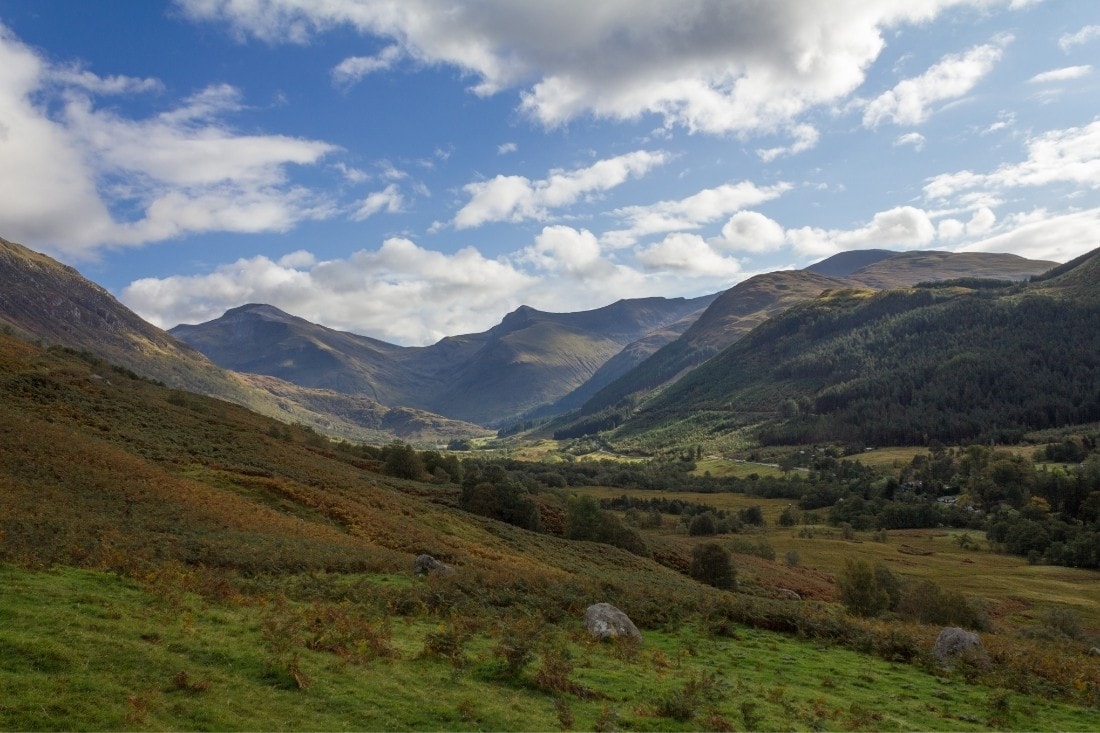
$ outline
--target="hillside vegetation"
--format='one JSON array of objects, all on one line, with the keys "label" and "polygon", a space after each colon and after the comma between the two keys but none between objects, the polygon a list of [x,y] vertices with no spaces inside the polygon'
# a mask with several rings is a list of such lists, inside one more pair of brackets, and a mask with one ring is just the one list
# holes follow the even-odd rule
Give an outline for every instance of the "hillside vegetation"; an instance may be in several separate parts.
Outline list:
[{"label": "hillside vegetation", "polygon": [[835,441],[870,445],[925,444],[929,441],[1015,441],[1028,431],[1100,420],[1100,358],[1100,309],[1096,304],[1096,253],[1059,276],[1027,286],[985,281],[957,281],[893,291],[833,291],[775,317],[661,394],[619,430],[624,437],[689,419],[720,426],[732,418],[765,423],[757,435],[766,443],[804,443]]},{"label": "hillside vegetation", "polygon": [[[631,551],[585,540],[580,519],[596,518],[595,536],[623,521],[564,492],[517,484],[506,467],[395,446],[375,448],[335,444],[307,428],[286,426],[224,402],[162,387],[83,352],[38,347],[0,332],[0,574],[3,578],[0,684],[14,693],[0,704],[0,724],[7,728],[544,728],[705,729],[768,728],[912,729],[1005,727],[1087,729],[1100,682],[1077,646],[1059,647],[1061,665],[1048,669],[1043,655],[1012,656],[1023,642],[993,643],[993,667],[938,671],[928,656],[935,627],[861,620],[826,602],[791,603],[746,577],[735,593],[712,588],[689,578],[660,542]],[[609,600],[629,613],[646,634],[642,645],[590,643],[578,622],[586,605]],[[503,501],[535,501],[544,526],[537,533],[457,508],[467,502],[489,515]],[[425,551],[455,567],[454,574],[412,575],[412,558]],[[883,678],[907,691],[887,705],[880,700]]]}]

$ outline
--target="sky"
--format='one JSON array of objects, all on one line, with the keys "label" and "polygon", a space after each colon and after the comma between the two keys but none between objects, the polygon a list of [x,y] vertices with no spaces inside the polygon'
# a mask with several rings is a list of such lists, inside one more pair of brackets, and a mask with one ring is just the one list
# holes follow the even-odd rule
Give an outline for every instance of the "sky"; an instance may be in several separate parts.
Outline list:
[{"label": "sky", "polygon": [[626,297],[697,297],[724,290],[757,273],[808,265],[840,251],[869,248],[1005,252],[1061,263],[1100,245],[1100,8],[1093,0],[557,0],[548,3],[507,0],[0,0],[0,235],[71,264],[158,327],[204,322],[245,303],[267,303],[317,323],[405,345],[430,344],[445,336],[486,330],[521,304],[556,313],[596,308]]}]

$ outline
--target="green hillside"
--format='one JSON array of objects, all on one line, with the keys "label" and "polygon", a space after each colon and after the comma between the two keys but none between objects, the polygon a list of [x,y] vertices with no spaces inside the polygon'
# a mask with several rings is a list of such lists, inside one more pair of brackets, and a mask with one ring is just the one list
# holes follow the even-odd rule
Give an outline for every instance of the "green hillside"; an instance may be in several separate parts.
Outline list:
[{"label": "green hillside", "polygon": [[766,422],[759,435],[767,443],[842,441],[870,444],[925,444],[929,441],[1014,441],[1027,431],[1100,420],[1100,311],[1096,304],[1097,279],[1092,277],[1098,254],[1094,255],[1055,278],[1025,286],[968,280],[878,293],[867,291],[836,291],[792,309],[766,323],[662,394],[620,430],[622,435],[636,434],[670,422],[701,419],[715,426],[731,419]]}]

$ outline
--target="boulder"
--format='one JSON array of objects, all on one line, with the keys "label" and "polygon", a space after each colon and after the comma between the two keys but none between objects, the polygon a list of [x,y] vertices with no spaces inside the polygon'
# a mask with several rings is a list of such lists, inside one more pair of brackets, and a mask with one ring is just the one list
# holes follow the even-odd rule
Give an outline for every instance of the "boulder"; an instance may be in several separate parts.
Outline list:
[{"label": "boulder", "polygon": [[1089,650],[1088,654],[1094,656],[1100,656],[1100,647],[1093,647]]},{"label": "boulder", "polygon": [[939,662],[944,663],[963,657],[976,661],[985,658],[985,649],[980,637],[975,633],[956,627],[946,627],[941,631],[936,640],[933,651],[934,656]]},{"label": "boulder", "polygon": [[625,613],[609,603],[598,603],[588,607],[585,613],[585,625],[590,635],[601,640],[619,638],[641,639],[641,634],[635,625]]},{"label": "boulder", "polygon": [[414,561],[414,572],[418,575],[426,575],[430,573],[439,573],[447,575],[454,573],[454,568],[451,566],[438,560],[432,556],[427,554],[421,554],[416,557]]},{"label": "boulder", "polygon": [[790,589],[786,588],[779,588],[778,591],[780,598],[791,600],[800,601],[801,597],[798,593]]}]

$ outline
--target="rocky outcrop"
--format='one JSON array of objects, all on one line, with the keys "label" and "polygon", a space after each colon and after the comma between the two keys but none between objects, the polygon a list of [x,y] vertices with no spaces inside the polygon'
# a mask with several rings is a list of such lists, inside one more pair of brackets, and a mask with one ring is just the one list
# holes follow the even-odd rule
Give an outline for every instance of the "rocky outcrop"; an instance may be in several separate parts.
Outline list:
[{"label": "rocky outcrop", "polygon": [[947,627],[942,630],[936,640],[932,653],[938,662],[949,663],[960,658],[976,661],[985,659],[985,648],[979,636],[975,633],[956,627]]},{"label": "rocky outcrop", "polygon": [[609,603],[598,603],[588,607],[585,613],[585,624],[589,634],[593,637],[602,640],[620,638],[641,639],[641,634],[635,625],[625,613]]}]

